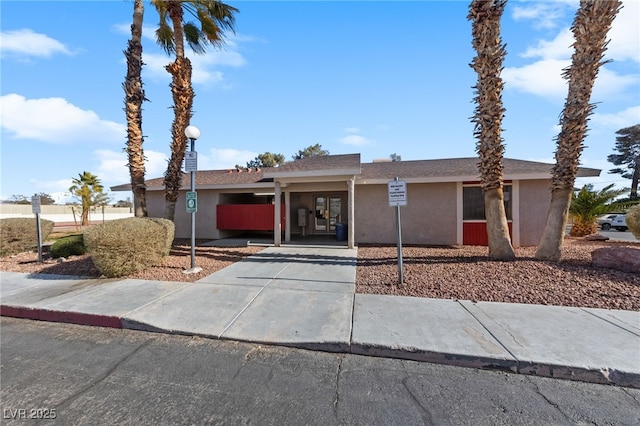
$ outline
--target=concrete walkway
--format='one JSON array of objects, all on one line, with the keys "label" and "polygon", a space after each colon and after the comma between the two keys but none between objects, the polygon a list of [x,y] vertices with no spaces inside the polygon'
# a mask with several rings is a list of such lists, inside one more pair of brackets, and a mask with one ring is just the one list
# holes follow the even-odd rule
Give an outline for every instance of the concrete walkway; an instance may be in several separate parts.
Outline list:
[{"label": "concrete walkway", "polygon": [[398,358],[610,384],[640,388],[640,312],[532,305],[461,301],[362,294],[354,294],[357,251],[339,247],[272,246],[194,283],[107,279],[84,279],[68,276],[34,275],[6,272],[0,274],[0,314],[6,316],[189,335],[339,352]]}]

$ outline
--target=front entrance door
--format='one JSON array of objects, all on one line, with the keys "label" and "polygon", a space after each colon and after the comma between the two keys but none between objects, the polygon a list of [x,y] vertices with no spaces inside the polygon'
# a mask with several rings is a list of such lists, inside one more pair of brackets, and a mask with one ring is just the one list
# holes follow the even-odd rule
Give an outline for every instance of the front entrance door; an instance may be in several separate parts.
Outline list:
[{"label": "front entrance door", "polygon": [[314,196],[315,214],[315,220],[314,227],[315,231],[325,232],[329,233],[335,230],[336,223],[341,221],[342,197]]}]

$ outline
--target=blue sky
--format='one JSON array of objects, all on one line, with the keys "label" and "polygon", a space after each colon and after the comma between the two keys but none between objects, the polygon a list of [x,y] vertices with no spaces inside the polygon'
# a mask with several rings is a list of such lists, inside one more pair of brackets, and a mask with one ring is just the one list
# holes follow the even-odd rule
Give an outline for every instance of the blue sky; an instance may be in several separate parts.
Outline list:
[{"label": "blue sky", "polygon": [[[192,123],[202,131],[196,145],[200,169],[224,169],[245,163],[264,151],[283,153],[288,160],[300,149],[318,143],[332,154],[361,153],[364,163],[396,153],[406,160],[476,156],[471,117],[473,113],[473,88],[477,77],[469,65],[473,57],[467,1],[323,1],[227,1],[239,9],[235,35],[229,34],[224,50],[209,48],[206,56],[187,52],[194,65],[193,83],[196,95]],[[62,200],[74,177],[86,170],[98,176],[106,187],[129,182],[124,149],[126,139],[122,83],[126,70],[123,52],[130,34],[133,6],[132,0],[92,1],[1,1],[1,150],[0,199],[43,192]],[[508,49],[503,75],[506,85],[503,100],[507,112],[503,124],[507,158],[553,162],[558,123],[567,88],[560,71],[570,63],[572,36],[569,30],[579,1],[509,1],[503,19],[501,32]],[[583,165],[603,169],[600,178],[577,182],[628,186],[631,182],[607,172],[617,130],[640,122],[640,1],[626,1],[613,26],[607,58],[612,61],[602,68],[591,101],[597,104],[581,159]],[[158,48],[153,39],[158,13],[146,2],[143,77],[146,94],[143,119],[148,179],[162,176],[169,153],[171,114],[170,76],[163,68],[171,59]],[[114,200],[127,198],[127,193],[114,193]]]}]

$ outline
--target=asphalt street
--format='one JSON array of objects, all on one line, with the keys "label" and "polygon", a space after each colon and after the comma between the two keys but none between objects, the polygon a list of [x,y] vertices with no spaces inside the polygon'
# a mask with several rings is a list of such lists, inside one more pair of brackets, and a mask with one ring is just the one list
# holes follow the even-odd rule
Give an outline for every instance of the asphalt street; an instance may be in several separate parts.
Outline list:
[{"label": "asphalt street", "polygon": [[579,382],[402,360],[310,351],[298,349],[126,330],[43,322],[3,317],[0,321],[2,424],[25,424],[35,417],[43,419],[42,424],[108,424],[163,425],[168,424],[353,425],[466,425],[562,425],[567,424],[640,425],[640,390]]}]

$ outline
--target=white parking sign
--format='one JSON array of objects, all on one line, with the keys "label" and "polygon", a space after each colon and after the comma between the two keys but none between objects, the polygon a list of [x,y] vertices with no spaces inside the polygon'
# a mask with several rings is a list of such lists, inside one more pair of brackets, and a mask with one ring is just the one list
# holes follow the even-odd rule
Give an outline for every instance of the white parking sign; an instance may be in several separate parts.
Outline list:
[{"label": "white parking sign", "polygon": [[388,192],[389,206],[407,206],[407,201],[406,182],[401,180],[388,181]]}]

